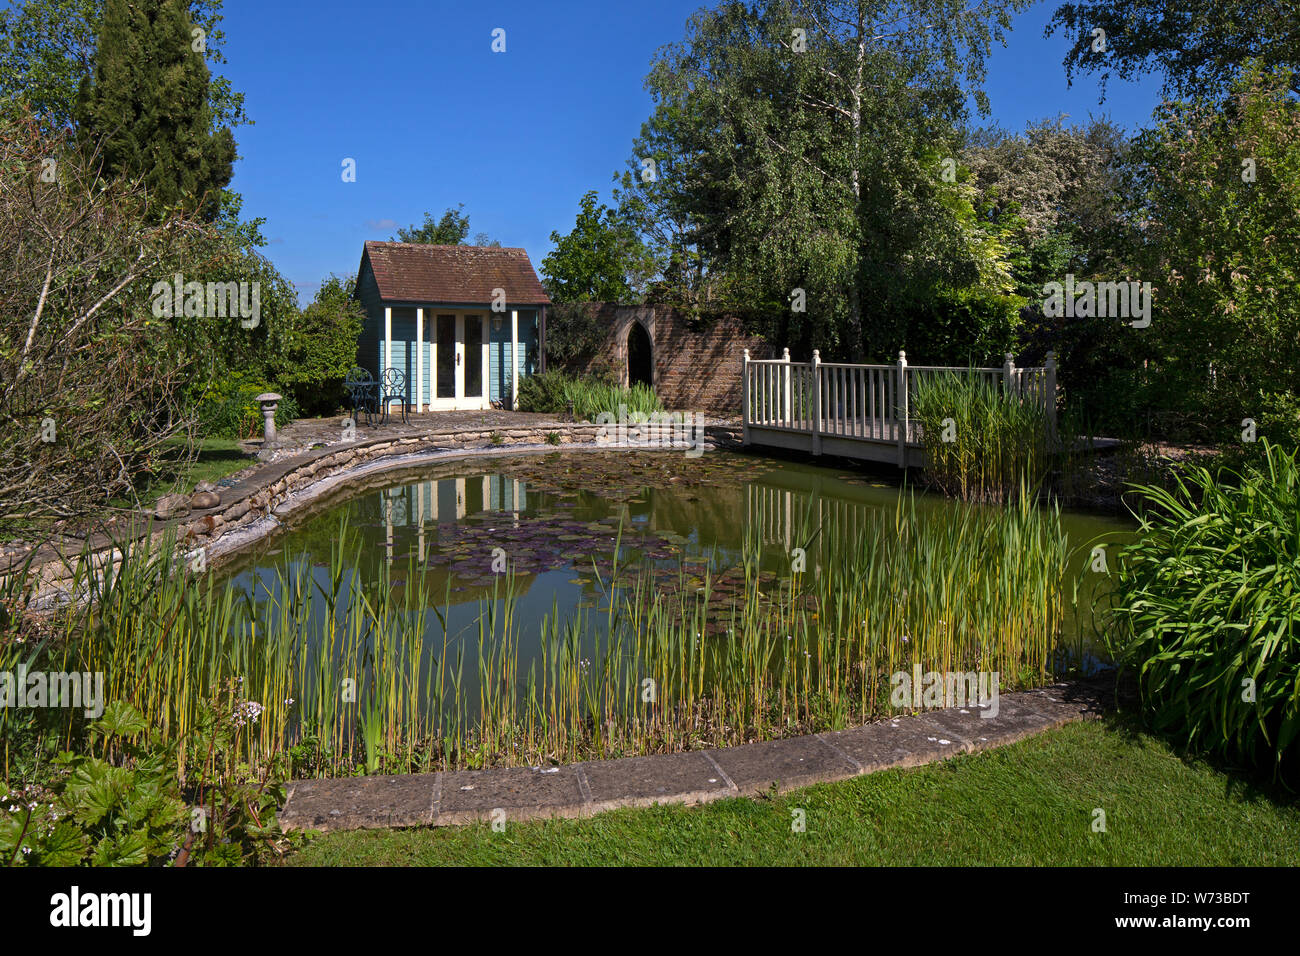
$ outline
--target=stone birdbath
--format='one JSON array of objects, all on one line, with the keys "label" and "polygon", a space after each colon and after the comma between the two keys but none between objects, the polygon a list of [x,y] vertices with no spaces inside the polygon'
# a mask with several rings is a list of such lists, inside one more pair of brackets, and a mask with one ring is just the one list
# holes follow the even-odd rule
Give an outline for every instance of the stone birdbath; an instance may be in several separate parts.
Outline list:
[{"label": "stone birdbath", "polygon": [[264,439],[262,448],[258,455],[259,459],[268,460],[273,456],[276,439],[275,414],[278,404],[282,396],[276,393],[266,392],[257,396],[256,400],[260,403],[264,419]]}]

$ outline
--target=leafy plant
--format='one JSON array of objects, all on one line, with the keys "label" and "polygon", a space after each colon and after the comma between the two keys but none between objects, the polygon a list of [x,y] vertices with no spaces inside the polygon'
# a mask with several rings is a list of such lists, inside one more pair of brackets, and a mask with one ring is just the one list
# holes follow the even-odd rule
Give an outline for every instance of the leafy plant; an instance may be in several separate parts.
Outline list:
[{"label": "leafy plant", "polygon": [[[153,735],[140,709],[119,700],[111,701],[81,742],[82,753],[66,751],[55,757],[53,778],[45,784],[0,789],[0,860],[9,865],[72,866],[135,866],[164,863],[218,865],[238,865],[250,859],[268,841],[279,837],[275,813],[284,793],[265,776],[257,778],[235,756],[238,734],[251,712],[228,691],[226,701],[207,704],[194,734],[182,743]],[[188,778],[179,771],[188,750],[194,763]]]},{"label": "leafy plant", "polygon": [[[260,435],[263,427],[263,414],[256,396],[276,389],[264,381],[240,372],[234,372],[213,382],[198,399],[198,425],[200,433],[208,436],[241,439],[249,439]],[[277,406],[275,417],[277,427],[282,427],[297,418],[300,410],[292,395],[284,395]]]},{"label": "leafy plant", "polygon": [[1300,725],[1300,472],[1295,455],[1265,441],[1263,464],[1237,472],[1199,467],[1177,477],[1172,491],[1146,485],[1136,488],[1146,502],[1138,537],[1120,551],[1110,606],[1102,616],[1104,636],[1118,663],[1137,672],[1145,711],[1154,727],[1195,749],[1285,776],[1294,773],[1295,745]]}]

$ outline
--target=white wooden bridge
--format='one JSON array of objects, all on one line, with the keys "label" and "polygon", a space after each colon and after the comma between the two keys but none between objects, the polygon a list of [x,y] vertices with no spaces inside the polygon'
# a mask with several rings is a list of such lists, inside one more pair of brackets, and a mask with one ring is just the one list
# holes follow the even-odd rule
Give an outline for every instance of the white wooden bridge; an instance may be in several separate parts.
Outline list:
[{"label": "white wooden bridge", "polygon": [[791,362],[787,348],[780,360],[753,360],[745,349],[742,380],[743,443],[875,461],[894,462],[901,468],[923,465],[925,459],[919,425],[908,413],[917,383],[928,377],[952,373],[977,376],[1044,406],[1050,430],[1056,430],[1056,355],[1049,351],[1044,367],[1017,368],[1010,353],[1001,368],[974,368],[909,366],[903,351],[894,365],[824,363],[815,349],[810,362]]}]

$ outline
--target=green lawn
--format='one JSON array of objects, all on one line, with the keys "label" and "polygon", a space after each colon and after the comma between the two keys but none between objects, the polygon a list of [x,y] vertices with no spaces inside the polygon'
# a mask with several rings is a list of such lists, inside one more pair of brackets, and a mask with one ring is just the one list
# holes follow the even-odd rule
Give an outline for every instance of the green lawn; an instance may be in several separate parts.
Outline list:
[{"label": "green lawn", "polygon": [[255,459],[242,450],[238,439],[210,438],[201,439],[199,454],[193,465],[182,479],[183,491],[190,492],[201,481],[215,482],[254,463]]},{"label": "green lawn", "polygon": [[[147,505],[172,492],[191,493],[199,482],[208,481],[215,483],[224,477],[255,463],[255,459],[244,452],[237,439],[207,437],[199,440],[197,456],[192,463],[165,455],[155,478],[137,489],[141,502]],[[130,503],[123,498],[112,503],[121,506],[126,506]]]},{"label": "green lawn", "polygon": [[[973,865],[1295,865],[1300,862],[1300,805],[1204,765],[1182,760],[1161,741],[1116,724],[1075,724],[1001,749],[912,770],[884,772],[759,800],[734,799],[694,808],[676,806],[610,812],[587,819],[511,824],[499,834],[485,824],[470,827],[337,833],[320,836],[287,858],[290,865]],[[796,808],[806,813],[806,832],[792,832],[791,823]],[[1105,810],[1106,832],[1093,832],[1094,807]]]}]

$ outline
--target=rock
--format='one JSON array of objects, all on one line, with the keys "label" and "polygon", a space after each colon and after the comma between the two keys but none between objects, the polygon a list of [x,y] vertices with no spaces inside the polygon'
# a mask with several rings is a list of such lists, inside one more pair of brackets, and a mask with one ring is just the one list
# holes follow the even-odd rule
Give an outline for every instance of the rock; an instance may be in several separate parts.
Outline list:
[{"label": "rock", "polygon": [[217,492],[217,485],[209,481],[200,481],[195,487],[195,492]]},{"label": "rock", "polygon": [[220,495],[213,490],[209,489],[198,490],[191,498],[190,501],[191,506],[196,509],[207,509],[219,506],[221,502]]},{"label": "rock", "polygon": [[154,516],[160,519],[167,519],[190,513],[191,507],[190,500],[184,495],[180,494],[170,494],[162,498],[155,504]]}]

